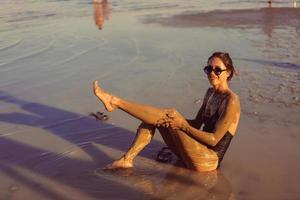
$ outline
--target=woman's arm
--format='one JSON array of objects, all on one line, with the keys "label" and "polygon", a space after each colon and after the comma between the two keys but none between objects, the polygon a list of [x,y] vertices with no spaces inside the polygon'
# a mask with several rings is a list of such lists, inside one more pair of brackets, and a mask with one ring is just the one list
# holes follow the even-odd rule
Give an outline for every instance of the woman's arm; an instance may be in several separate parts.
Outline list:
[{"label": "woman's arm", "polygon": [[212,94],[213,90],[214,89],[210,88],[206,91],[206,93],[203,100],[202,104],[195,118],[196,119],[189,119],[187,120],[189,124],[193,127],[197,129],[200,129],[203,123],[203,113],[206,106],[207,101],[210,95]]},{"label": "woman's arm", "polygon": [[191,126],[197,129],[200,129],[203,123],[203,119],[202,116],[205,106],[204,108],[204,104],[203,103],[197,114],[195,118],[196,119],[187,119],[187,121],[189,124]]},{"label": "woman's arm", "polygon": [[199,130],[191,126],[187,121],[182,119],[179,115],[181,114],[177,113],[176,113],[174,118],[170,121],[170,128],[174,130],[178,129],[181,130],[195,139],[200,142],[207,144],[211,146],[215,146],[225,134],[234,123],[238,123],[240,112],[240,105],[238,96],[234,95],[230,95],[227,104],[225,111],[220,117],[220,118],[216,125],[215,129],[215,133],[211,133]]}]

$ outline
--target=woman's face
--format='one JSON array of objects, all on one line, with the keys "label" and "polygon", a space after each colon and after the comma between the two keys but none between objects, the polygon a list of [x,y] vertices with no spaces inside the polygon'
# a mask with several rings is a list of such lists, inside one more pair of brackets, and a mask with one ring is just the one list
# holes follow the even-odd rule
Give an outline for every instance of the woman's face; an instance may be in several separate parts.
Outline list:
[{"label": "woman's face", "polygon": [[212,66],[213,70],[214,69],[211,73],[207,74],[208,78],[209,81],[212,86],[216,86],[224,83],[227,82],[227,78],[229,77],[230,73],[230,71],[226,70],[227,71],[222,71],[219,75],[215,74],[214,70],[216,70],[216,68],[223,70],[227,69],[223,62],[220,58],[216,57],[213,58],[208,61],[208,66]]}]

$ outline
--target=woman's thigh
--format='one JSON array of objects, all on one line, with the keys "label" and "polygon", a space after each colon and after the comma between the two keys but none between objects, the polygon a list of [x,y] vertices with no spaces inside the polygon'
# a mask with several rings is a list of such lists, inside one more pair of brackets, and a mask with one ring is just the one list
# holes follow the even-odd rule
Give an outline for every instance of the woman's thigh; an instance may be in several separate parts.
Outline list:
[{"label": "woman's thigh", "polygon": [[188,168],[199,171],[210,171],[216,169],[218,165],[218,158],[216,153],[205,145],[200,143],[182,131],[170,132],[170,130],[165,128],[158,129],[159,130],[165,142],[168,146],[184,163]]},{"label": "woman's thigh", "polygon": [[170,132],[169,129],[160,127],[158,129],[163,139],[166,144],[176,156],[180,159],[182,159],[175,141]]}]

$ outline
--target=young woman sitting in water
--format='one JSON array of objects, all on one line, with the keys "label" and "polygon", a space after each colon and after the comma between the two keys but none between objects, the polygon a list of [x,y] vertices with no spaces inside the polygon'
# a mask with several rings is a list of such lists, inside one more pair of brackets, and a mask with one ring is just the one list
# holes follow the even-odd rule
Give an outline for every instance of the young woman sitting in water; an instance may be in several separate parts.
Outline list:
[{"label": "young woman sitting in water", "polygon": [[[207,90],[201,107],[197,114],[196,118],[192,120],[186,120],[179,112],[174,109],[163,109],[135,103],[127,101],[121,98],[114,96],[103,90],[98,86],[98,82],[94,80],[94,93],[101,101],[104,105],[107,111],[111,112],[116,109],[120,109],[142,121],[132,145],[126,153],[119,159],[104,168],[105,169],[128,168],[133,167],[133,160],[138,154],[151,140],[157,127],[164,141],[171,150],[184,164],[187,168],[201,172],[214,170],[218,168],[229,145],[231,140],[235,134],[238,125],[240,114],[240,105],[239,98],[229,87],[228,81],[230,81],[235,71],[233,65],[232,61],[228,53],[216,52],[209,57],[207,64],[204,70],[212,87]],[[203,126],[202,130],[199,129]]]}]

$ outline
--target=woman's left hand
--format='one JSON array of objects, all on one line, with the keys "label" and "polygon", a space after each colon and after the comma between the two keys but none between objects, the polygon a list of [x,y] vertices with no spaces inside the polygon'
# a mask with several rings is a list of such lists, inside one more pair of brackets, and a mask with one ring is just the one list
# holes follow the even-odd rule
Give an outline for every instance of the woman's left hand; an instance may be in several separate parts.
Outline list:
[{"label": "woman's left hand", "polygon": [[186,127],[187,124],[188,126],[188,123],[184,117],[176,110],[174,109],[170,109],[166,114],[166,116],[157,121],[155,124],[156,127],[160,127],[167,128],[173,130],[180,130]]}]

